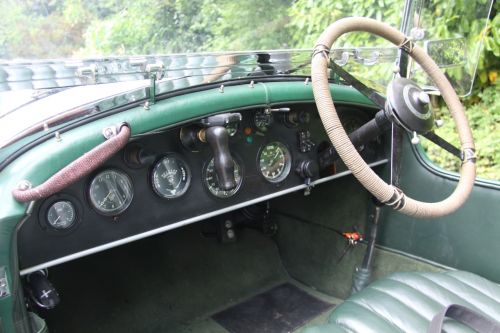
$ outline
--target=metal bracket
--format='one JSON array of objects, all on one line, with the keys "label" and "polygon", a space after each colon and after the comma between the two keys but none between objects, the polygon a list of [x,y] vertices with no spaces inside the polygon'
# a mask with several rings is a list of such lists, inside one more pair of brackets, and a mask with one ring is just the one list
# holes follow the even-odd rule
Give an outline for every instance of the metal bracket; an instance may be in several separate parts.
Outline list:
[{"label": "metal bracket", "polygon": [[162,62],[158,62],[154,64],[148,64],[146,67],[146,72],[149,73],[150,82],[149,93],[149,105],[151,105],[155,104],[156,98],[156,83],[157,79],[162,78],[164,73],[164,69],[165,67],[163,63]]},{"label": "metal bracket", "polygon": [[0,267],[0,299],[10,296],[10,288],[9,288],[7,276],[5,267],[3,266],[4,267]]},{"label": "metal bracket", "polygon": [[79,67],[76,72],[77,76],[86,79],[84,80],[89,80],[91,81],[86,83],[96,83],[97,69],[97,65],[95,64],[90,64],[89,66]]},{"label": "metal bracket", "polygon": [[405,205],[405,194],[398,188],[394,186],[393,185],[394,191],[394,193],[390,200],[382,203],[386,205],[394,208],[392,209],[398,210],[402,209]]},{"label": "metal bracket", "polygon": [[466,148],[461,151],[460,157],[463,163],[469,162],[476,163],[477,158],[475,152],[475,150],[471,148]]},{"label": "metal bracket", "polygon": [[405,37],[405,39],[399,46],[402,50],[409,54],[411,54],[415,45],[414,44],[411,38]]}]

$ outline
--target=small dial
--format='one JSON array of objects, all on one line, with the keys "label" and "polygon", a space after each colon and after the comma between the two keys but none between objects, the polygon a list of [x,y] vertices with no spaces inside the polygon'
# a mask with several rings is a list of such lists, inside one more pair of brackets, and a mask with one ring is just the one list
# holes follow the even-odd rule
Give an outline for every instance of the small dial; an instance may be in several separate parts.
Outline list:
[{"label": "small dial", "polygon": [[210,192],[215,196],[219,198],[227,198],[233,196],[239,189],[241,185],[242,181],[241,173],[241,169],[238,163],[233,159],[234,165],[234,176],[236,183],[236,187],[230,190],[224,190],[219,187],[219,183],[217,175],[215,170],[214,159],[212,158],[205,168],[204,176],[204,180],[205,184]]},{"label": "small dial", "polygon": [[89,194],[90,201],[94,209],[98,212],[104,215],[113,216],[121,213],[126,210],[132,201],[133,197],[133,186],[131,180],[124,172],[112,169],[108,169],[95,176],[90,185]]},{"label": "small dial", "polygon": [[47,221],[50,226],[56,229],[60,230],[64,229],[68,229],[73,226],[76,220],[76,212],[75,208],[71,202],[66,200],[54,202],[47,210]]},{"label": "small dial", "polygon": [[170,199],[182,196],[188,189],[190,182],[190,173],[188,168],[184,161],[173,155],[169,155],[162,158],[157,162],[153,168],[151,175],[151,182],[154,190],[160,197]]},{"label": "small dial", "polygon": [[262,148],[259,155],[259,168],[262,174],[266,180],[273,183],[277,183],[283,181],[288,175],[290,171],[291,167],[291,155],[287,147],[283,144],[279,142],[271,142]]},{"label": "small dial", "polygon": [[254,118],[254,122],[257,129],[262,132],[266,132],[273,122],[273,114],[269,112],[270,113],[267,113],[263,110],[259,111],[257,111]]},{"label": "small dial", "polygon": [[233,136],[238,132],[238,127],[239,127],[237,122],[233,122],[226,125],[226,129],[228,133],[228,135],[232,137]]}]

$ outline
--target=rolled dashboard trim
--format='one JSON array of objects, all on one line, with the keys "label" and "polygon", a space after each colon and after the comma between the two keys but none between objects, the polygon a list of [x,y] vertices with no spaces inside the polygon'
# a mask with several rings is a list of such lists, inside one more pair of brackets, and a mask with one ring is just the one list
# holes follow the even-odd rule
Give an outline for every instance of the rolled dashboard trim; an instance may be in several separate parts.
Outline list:
[{"label": "rolled dashboard trim", "polygon": [[[53,260],[24,269],[20,271],[20,275],[23,276],[39,270],[44,269],[64,263],[93,254],[100,252],[122,245],[158,234],[181,227],[207,219],[219,215],[261,202],[267,200],[297,191],[307,187],[304,183],[294,187],[256,198],[204,214],[180,221],[158,228],[154,229],[131,236],[98,246]],[[318,179],[309,186],[313,186],[352,174],[352,172],[348,170],[330,176]],[[384,159],[368,164],[371,167],[379,166],[388,162],[388,159]]]}]

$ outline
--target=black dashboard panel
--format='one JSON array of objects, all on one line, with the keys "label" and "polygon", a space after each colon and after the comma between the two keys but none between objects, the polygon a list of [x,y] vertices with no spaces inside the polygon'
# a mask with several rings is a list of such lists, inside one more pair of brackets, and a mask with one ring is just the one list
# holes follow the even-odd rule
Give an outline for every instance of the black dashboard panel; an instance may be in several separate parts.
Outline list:
[{"label": "black dashboard panel", "polygon": [[[172,127],[161,132],[134,138],[125,149],[108,160],[100,169],[57,194],[36,204],[32,215],[21,227],[18,236],[19,257],[21,270],[29,268],[85,251],[94,252],[140,238],[189,223],[256,202],[261,198],[304,184],[305,180],[296,171],[297,164],[305,160],[318,160],[318,150],[328,146],[326,135],[314,105],[309,103],[277,106],[290,108],[290,112],[272,112],[273,122],[265,132],[258,129],[254,121],[256,113],[263,109],[234,110],[242,115],[237,132],[229,138],[229,147],[232,155],[241,167],[242,183],[237,193],[229,198],[218,198],[211,194],[203,180],[205,167],[213,156],[208,144],[201,145],[196,153],[182,145],[180,138],[181,127]],[[117,216],[104,216],[92,208],[89,198],[89,186],[95,175],[107,169],[114,169],[126,173],[133,183],[133,199],[127,209]],[[151,173],[154,163],[167,154],[174,154],[182,159],[188,168],[191,177],[188,188],[180,197],[169,199],[162,198],[154,191],[151,182]],[[292,164],[290,172],[284,180],[278,183],[271,183],[260,173],[258,157],[260,150],[269,142],[279,142],[286,146],[290,152]],[[59,230],[47,224],[47,209],[58,200],[72,201],[76,212],[76,221],[69,229]],[[374,110],[363,110],[355,107],[339,106],[339,114],[348,129],[354,129],[373,117]],[[385,158],[381,142],[368,144],[361,153],[369,163]],[[142,166],[127,164],[130,147],[141,147],[148,152],[147,163]],[[336,162],[336,173],[346,169],[341,162]],[[311,135],[306,141],[310,145],[304,145],[304,135]],[[332,175],[331,171],[323,171],[322,176]]]}]

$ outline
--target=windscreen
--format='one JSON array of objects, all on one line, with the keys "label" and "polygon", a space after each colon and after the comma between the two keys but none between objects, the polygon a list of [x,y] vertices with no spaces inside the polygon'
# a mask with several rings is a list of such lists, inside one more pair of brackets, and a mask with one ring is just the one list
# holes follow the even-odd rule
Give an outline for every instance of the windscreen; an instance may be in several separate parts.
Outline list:
[{"label": "windscreen", "polygon": [[[414,0],[412,6],[408,20],[409,24],[405,27],[405,34],[412,37],[420,46],[424,48],[430,56],[444,72],[454,87],[458,95],[463,96],[470,94],[478,66],[483,40],[487,28],[487,22],[492,8],[493,0],[445,0]],[[422,85],[432,88],[432,84],[416,63],[413,63],[411,69],[411,77]]]},{"label": "windscreen", "polygon": [[[370,17],[387,23],[413,37],[425,48],[444,70],[461,95],[470,91],[476,68],[482,37],[492,0],[477,0],[472,7],[469,0],[273,0],[251,1],[217,0],[148,0],[100,1],[54,0],[26,1],[6,0],[0,2],[0,126],[5,129],[0,136],[0,148],[24,136],[136,101],[148,98],[151,93],[161,94],[198,85],[258,76],[310,76],[310,63],[311,50],[322,31],[331,23],[348,16]],[[366,33],[352,33],[341,37],[334,45],[332,60],[370,87],[383,93],[391,79],[399,50],[388,42]],[[433,86],[414,63],[410,74],[429,89]],[[92,93],[83,86],[112,85]],[[149,89],[154,75],[155,90]]]}]

